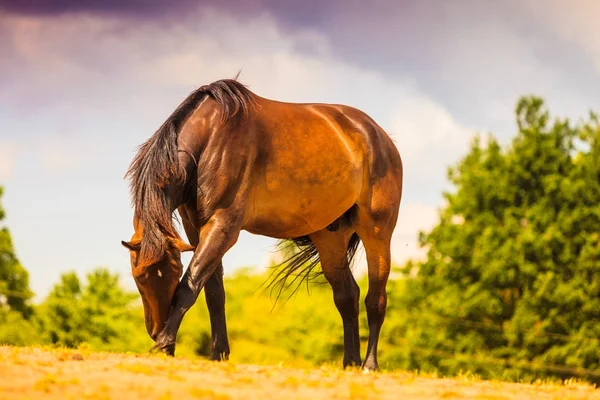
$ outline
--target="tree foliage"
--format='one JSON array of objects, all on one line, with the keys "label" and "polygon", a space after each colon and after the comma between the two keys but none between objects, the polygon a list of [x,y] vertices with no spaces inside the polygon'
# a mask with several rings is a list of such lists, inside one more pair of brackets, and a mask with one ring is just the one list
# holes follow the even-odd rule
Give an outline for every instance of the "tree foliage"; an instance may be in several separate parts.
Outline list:
[{"label": "tree foliage", "polygon": [[46,300],[40,306],[38,311],[41,328],[46,342],[71,347],[76,347],[84,343],[97,349],[106,349],[127,351],[146,350],[150,347],[150,341],[145,335],[143,316],[140,309],[137,294],[126,291],[119,285],[119,276],[104,268],[99,268],[87,274],[87,283],[83,284],[75,273],[65,273],[51,291]]},{"label": "tree foliage", "polygon": [[[27,318],[31,315],[32,309],[29,301],[33,295],[29,288],[29,277],[26,269],[19,263],[14,250],[11,236],[7,227],[1,225],[5,217],[5,213],[1,201],[0,203],[0,312],[8,313],[10,311],[20,313],[23,317]],[[3,193],[3,189],[0,185],[0,200]]]},{"label": "tree foliage", "polygon": [[[532,97],[519,100],[516,110],[518,133],[508,148],[503,149],[491,135],[484,145],[479,138],[474,141],[468,154],[448,172],[455,191],[443,194],[448,204],[440,211],[438,226],[420,236],[420,244],[429,250],[424,262],[409,262],[402,270],[407,275],[406,290],[398,300],[404,308],[411,310],[410,316],[395,327],[395,334],[406,338],[403,366],[411,368],[435,368],[447,373],[474,369],[484,375],[514,375],[555,373],[566,376],[576,367],[600,369],[600,276],[598,269],[600,258],[600,124],[593,113],[587,122],[574,126],[567,120],[551,120],[542,100]],[[475,365],[452,355],[482,355],[488,358]]]}]

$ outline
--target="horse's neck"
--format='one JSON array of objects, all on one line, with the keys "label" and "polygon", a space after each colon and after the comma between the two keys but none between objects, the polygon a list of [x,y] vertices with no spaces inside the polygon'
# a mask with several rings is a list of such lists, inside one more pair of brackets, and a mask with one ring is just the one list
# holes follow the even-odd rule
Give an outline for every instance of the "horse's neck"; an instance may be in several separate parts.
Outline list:
[{"label": "horse's neck", "polygon": [[180,206],[185,203],[185,196],[186,192],[187,182],[183,183],[174,183],[170,185],[166,189],[166,196],[168,200],[169,211],[172,215],[175,211]]}]

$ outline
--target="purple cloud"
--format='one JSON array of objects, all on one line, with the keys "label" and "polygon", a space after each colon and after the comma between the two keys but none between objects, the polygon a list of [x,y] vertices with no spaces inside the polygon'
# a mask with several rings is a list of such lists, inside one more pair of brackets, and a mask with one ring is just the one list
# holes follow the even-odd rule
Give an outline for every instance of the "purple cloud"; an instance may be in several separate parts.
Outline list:
[{"label": "purple cloud", "polygon": [[163,13],[168,13],[175,9],[178,10],[184,10],[197,3],[191,0],[176,0],[167,2],[155,0],[131,0],[127,1],[111,0],[22,0],[18,1],[12,0],[0,0],[0,10],[23,14],[29,14],[42,15],[47,14],[52,15],[79,12],[110,14],[120,14],[159,15]]}]

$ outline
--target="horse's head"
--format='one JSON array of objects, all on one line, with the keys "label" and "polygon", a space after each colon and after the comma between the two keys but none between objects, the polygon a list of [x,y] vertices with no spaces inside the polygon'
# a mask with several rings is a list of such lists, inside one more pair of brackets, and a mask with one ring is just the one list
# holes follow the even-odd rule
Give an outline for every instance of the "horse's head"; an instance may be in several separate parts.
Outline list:
[{"label": "horse's head", "polygon": [[167,239],[162,256],[147,258],[142,257],[141,242],[138,235],[134,235],[130,242],[121,242],[130,252],[130,258],[133,277],[142,299],[145,316],[145,322],[148,333],[154,340],[164,327],[169,315],[172,299],[183,271],[183,266],[181,262],[181,252],[195,249],[178,238]]}]

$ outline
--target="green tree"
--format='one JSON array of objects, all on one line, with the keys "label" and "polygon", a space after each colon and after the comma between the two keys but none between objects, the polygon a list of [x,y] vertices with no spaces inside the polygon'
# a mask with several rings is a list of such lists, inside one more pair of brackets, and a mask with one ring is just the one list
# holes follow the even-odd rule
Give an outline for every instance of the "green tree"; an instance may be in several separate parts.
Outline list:
[{"label": "green tree", "polygon": [[485,376],[532,377],[553,374],[568,376],[577,367],[600,369],[600,276],[597,269],[600,259],[600,125],[594,114],[584,123],[574,127],[567,119],[551,121],[541,98],[521,98],[516,108],[518,134],[506,150],[490,135],[485,146],[479,138],[475,139],[468,154],[455,166],[449,169],[448,177],[456,190],[444,194],[447,204],[440,212],[438,226],[420,236],[420,244],[429,251],[424,262],[409,262],[401,269],[406,277],[403,290],[392,294],[391,321],[388,342],[402,344],[402,350],[394,350],[387,359],[406,368],[437,369],[444,373],[472,370]]},{"label": "green tree", "polygon": [[104,268],[99,268],[87,274],[87,284],[83,284],[75,273],[64,273],[39,309],[42,331],[50,343],[63,345],[69,347],[76,347],[83,343],[99,350],[126,351],[145,351],[152,345],[145,331],[142,311],[138,301],[139,295],[125,291],[119,284],[119,276]]},{"label": "green tree", "polygon": [[[0,225],[0,344],[23,345],[33,344],[36,340],[35,329],[32,322],[33,308],[29,302],[33,295],[29,288],[28,273],[19,262],[15,254],[9,230],[4,226]],[[5,219],[5,212],[0,202],[0,223]],[[0,186],[0,199],[4,191]]]},{"label": "green tree", "polygon": [[[18,260],[15,253],[10,233],[7,227],[1,225],[5,217],[5,212],[0,202],[0,305],[13,311],[19,312],[23,317],[27,318],[31,316],[33,310],[29,302],[33,294],[29,288],[29,278],[28,273]],[[0,200],[3,193],[3,189],[0,185]]]}]

